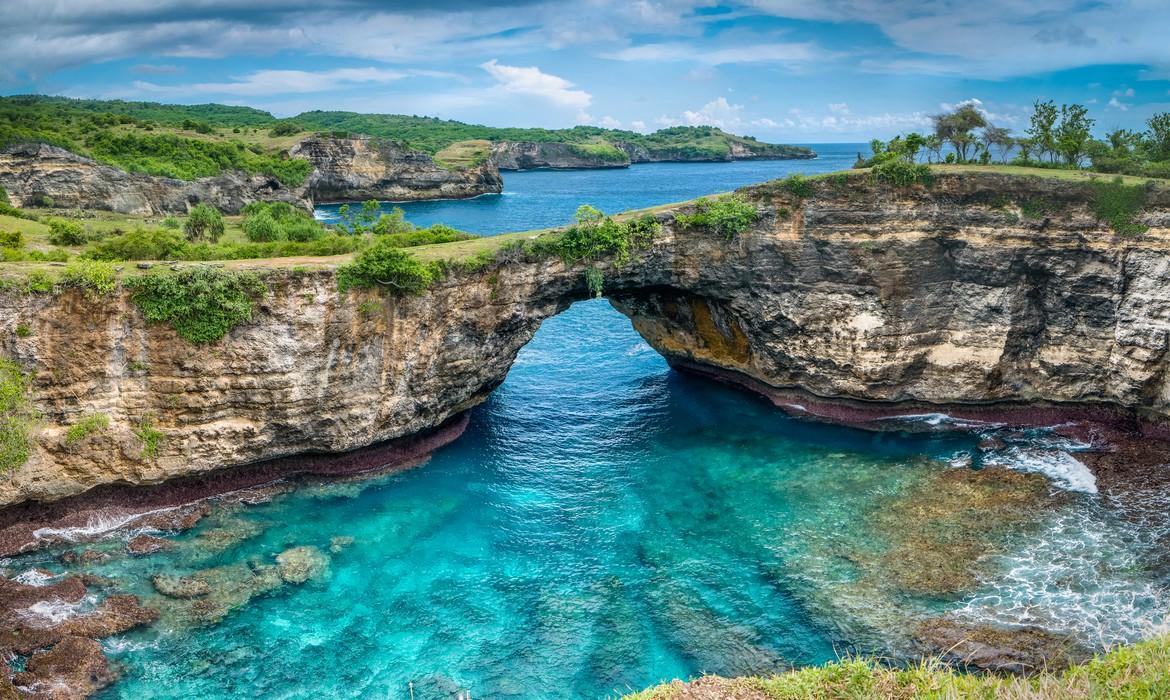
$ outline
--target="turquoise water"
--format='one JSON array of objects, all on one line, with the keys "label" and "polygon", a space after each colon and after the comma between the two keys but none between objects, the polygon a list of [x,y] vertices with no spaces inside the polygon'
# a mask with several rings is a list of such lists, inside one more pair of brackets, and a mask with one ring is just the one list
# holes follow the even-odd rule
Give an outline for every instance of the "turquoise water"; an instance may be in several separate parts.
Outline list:
[{"label": "turquoise water", "polygon": [[[544,324],[500,388],[473,413],[466,434],[416,469],[361,481],[309,484],[258,505],[227,505],[175,540],[174,550],[136,559],[122,553],[133,528],[80,547],[109,551],[113,558],[87,568],[164,611],[160,623],[103,642],[124,675],[101,698],[410,698],[453,698],[461,690],[479,698],[608,697],[673,677],[758,672],[823,662],[846,652],[909,653],[908,632],[918,620],[947,613],[969,620],[1040,624],[1094,646],[1134,639],[1166,627],[1168,572],[1149,565],[1170,539],[1103,499],[1075,455],[1083,446],[1041,431],[1013,431],[986,425],[958,425],[932,414],[908,421],[904,430],[870,432],[793,420],[756,397],[673,372],[603,299],[580,303]],[[957,593],[926,590],[915,580],[916,542],[955,542],[978,537],[981,548],[973,583]],[[158,573],[193,574],[212,569],[213,597],[232,609],[214,624],[192,624],[190,603],[157,596],[148,579]],[[1027,474],[1041,487],[1015,510],[995,510],[980,479],[994,463]],[[328,564],[305,583],[253,587],[282,551],[312,546]],[[58,548],[0,563],[18,573],[39,566],[62,572]],[[954,512],[987,508],[968,520],[922,519],[921,512]],[[85,611],[102,593],[91,600],[38,613],[63,616]],[[724,165],[707,165],[712,184]]]}]

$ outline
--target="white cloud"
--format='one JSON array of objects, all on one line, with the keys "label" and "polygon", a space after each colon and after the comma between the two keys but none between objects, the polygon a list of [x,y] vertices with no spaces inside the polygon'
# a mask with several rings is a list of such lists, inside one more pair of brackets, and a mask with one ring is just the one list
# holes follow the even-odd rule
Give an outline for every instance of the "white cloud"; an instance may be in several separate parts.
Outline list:
[{"label": "white cloud", "polygon": [[913,59],[895,57],[864,60],[861,66],[874,71],[903,73],[908,72],[988,78],[998,78],[1055,71],[1087,65],[1132,64],[1166,67],[1170,62],[1166,49],[1166,29],[1170,24],[1170,4],[1159,0],[1123,0],[1071,3],[1066,0],[985,0],[978,2],[892,0],[746,0],[759,11],[786,18],[848,23],[866,23],[875,25],[898,46],[919,56]]},{"label": "white cloud", "polygon": [[408,74],[398,71],[367,67],[338,69],[323,71],[278,70],[261,70],[229,81],[171,85],[162,85],[145,81],[133,81],[132,86],[140,92],[172,95],[199,94],[220,94],[246,96],[324,92],[358,84],[384,84],[405,78]]},{"label": "white cloud", "polygon": [[496,80],[504,91],[515,94],[538,97],[560,106],[575,108],[583,111],[592,102],[592,97],[589,93],[579,89],[574,89],[574,84],[560,77],[545,73],[535,66],[525,67],[511,66],[499,64],[495,58],[479,66],[486,71]]},{"label": "white cloud", "polygon": [[622,61],[653,61],[668,62],[689,61],[714,66],[729,64],[760,63],[807,63],[823,59],[827,55],[811,43],[765,43],[717,48],[699,48],[686,42],[645,44],[629,47],[616,51],[603,54],[604,58]]},{"label": "white cloud", "polygon": [[734,129],[742,126],[744,122],[741,115],[744,109],[742,105],[729,103],[725,97],[718,97],[697,110],[686,110],[679,116],[662,115],[655,121],[661,126],[698,126],[702,125],[713,126],[723,129]]},{"label": "white cloud", "polygon": [[649,130],[646,124],[643,120],[632,120],[630,127],[635,131],[641,132],[645,132],[649,131]]},{"label": "white cloud", "polygon": [[609,115],[605,115],[596,123],[600,126],[611,129],[619,129],[622,125],[620,121]]},{"label": "white cloud", "polygon": [[831,103],[827,106],[831,112],[841,114],[849,114],[849,108],[847,103],[842,102],[840,103]]},{"label": "white cloud", "polygon": [[1116,97],[1111,97],[1108,103],[1107,102],[1107,107],[1119,110],[1120,111],[1126,111],[1130,108],[1128,105],[1123,103]]}]

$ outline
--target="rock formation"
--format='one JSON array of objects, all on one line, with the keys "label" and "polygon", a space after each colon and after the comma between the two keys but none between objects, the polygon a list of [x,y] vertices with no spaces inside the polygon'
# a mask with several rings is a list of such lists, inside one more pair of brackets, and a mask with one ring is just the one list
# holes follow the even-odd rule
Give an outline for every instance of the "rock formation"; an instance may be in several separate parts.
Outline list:
[{"label": "rock formation", "polygon": [[503,141],[494,144],[491,159],[501,170],[560,169],[624,168],[632,164],[660,162],[701,162],[747,160],[811,159],[816,157],[816,153],[808,148],[760,143],[755,148],[746,140],[728,139],[729,150],[723,157],[717,157],[680,148],[664,147],[651,150],[642,145],[619,141],[612,144],[626,156],[619,160],[603,158],[567,143],[555,142],[521,142]]},{"label": "rock formation", "polygon": [[315,202],[356,201],[371,199],[400,201],[445,198],[466,198],[488,193],[500,193],[503,183],[491,159],[481,165],[463,170],[450,170],[437,165],[429,155],[404,148],[388,140],[359,137],[342,138],[330,137],[314,137],[304,140],[290,149],[290,156],[309,160],[315,166],[307,182],[308,193]]},{"label": "rock formation", "polygon": [[[773,184],[744,191],[761,213],[754,227],[732,239],[675,224],[672,212],[661,213],[664,229],[650,247],[619,269],[605,265],[605,292],[649,343],[675,366],[747,385],[796,410],[815,410],[830,399],[842,415],[889,412],[1026,410],[1099,411],[1161,423],[1170,412],[1167,348],[1170,329],[1170,194],[1153,189],[1139,218],[1151,229],[1140,237],[1119,238],[1092,213],[1093,187],[1056,180],[983,174],[939,175],[930,187],[873,183],[863,174],[811,181],[812,194],[800,198]],[[451,273],[420,297],[388,298],[372,290],[339,295],[332,270],[294,271],[269,277],[270,291],[252,320],[213,345],[194,349],[167,326],[147,324],[125,291],[97,299],[75,289],[52,295],[0,291],[0,354],[17,360],[32,376],[32,397],[43,418],[32,459],[0,483],[0,504],[64,498],[103,484],[150,484],[295,454],[341,452],[446,427],[500,384],[518,352],[545,319],[588,295],[581,267],[521,256],[488,269]],[[79,416],[104,412],[112,425],[74,450],[58,438]],[[146,457],[135,431],[146,416],[163,435],[155,457]],[[1034,215],[1040,200],[1049,213]]]},{"label": "rock formation", "polygon": [[48,205],[55,207],[105,210],[134,215],[184,214],[196,203],[205,202],[226,213],[235,214],[251,201],[285,201],[304,208],[311,207],[302,189],[290,190],[274,177],[235,172],[189,181],[131,173],[93,161],[58,147],[42,144],[19,144],[0,150],[0,187],[4,187],[14,205],[24,207]]}]

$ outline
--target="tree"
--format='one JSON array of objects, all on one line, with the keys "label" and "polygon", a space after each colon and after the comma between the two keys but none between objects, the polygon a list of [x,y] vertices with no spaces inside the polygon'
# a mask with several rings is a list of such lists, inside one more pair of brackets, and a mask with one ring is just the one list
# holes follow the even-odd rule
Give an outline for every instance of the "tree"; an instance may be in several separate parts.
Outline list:
[{"label": "tree", "polygon": [[1018,159],[1026,163],[1031,161],[1031,157],[1036,147],[1036,139],[1029,137],[1021,137],[1014,139],[1014,144],[1019,152]]},{"label": "tree", "polygon": [[927,144],[927,139],[922,135],[916,132],[910,132],[904,139],[904,153],[906,157],[911,163],[917,160],[918,154]]},{"label": "tree", "polygon": [[982,135],[982,141],[986,152],[990,154],[993,147],[998,151],[1000,162],[1005,162],[1007,154],[1015,144],[1015,140],[1011,135],[1009,129],[988,124],[984,129]]},{"label": "tree", "polygon": [[225,231],[224,219],[218,210],[204,203],[200,203],[191,209],[183,228],[186,238],[192,242],[205,240],[214,243],[219,240]]},{"label": "tree", "polygon": [[1145,135],[1151,160],[1158,161],[1170,160],[1170,113],[1164,112],[1153,115],[1147,122],[1148,130]]},{"label": "tree", "polygon": [[1085,155],[1087,146],[1091,136],[1091,129],[1095,121],[1087,116],[1087,108],[1078,104],[1062,105],[1060,109],[1060,121],[1053,133],[1056,149],[1067,165],[1075,167],[1079,167]]},{"label": "tree", "polygon": [[942,139],[937,134],[931,134],[925,138],[925,146],[928,152],[928,162],[941,162],[942,158],[942,150],[944,143]]},{"label": "tree", "polygon": [[942,141],[950,143],[955,150],[956,158],[959,162],[967,161],[971,147],[975,142],[975,138],[972,133],[974,129],[986,127],[987,123],[983,114],[973,104],[965,104],[957,107],[954,111],[934,116],[934,132]]},{"label": "tree", "polygon": [[1048,152],[1050,161],[1055,157],[1056,149],[1054,126],[1058,117],[1058,111],[1053,101],[1042,102],[1038,100],[1034,103],[1034,109],[1031,119],[1031,124],[1027,132],[1032,139],[1039,155]]}]

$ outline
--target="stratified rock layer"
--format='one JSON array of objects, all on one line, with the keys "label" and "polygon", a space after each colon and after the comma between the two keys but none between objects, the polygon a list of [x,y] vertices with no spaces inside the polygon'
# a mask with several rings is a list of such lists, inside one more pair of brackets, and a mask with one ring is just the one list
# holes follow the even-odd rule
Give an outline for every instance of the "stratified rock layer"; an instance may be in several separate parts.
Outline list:
[{"label": "stratified rock layer", "polygon": [[315,166],[306,186],[315,202],[350,201],[372,199],[397,201],[446,198],[464,198],[502,191],[502,182],[498,170],[490,160],[478,166],[462,170],[452,170],[441,167],[427,154],[407,149],[387,140],[360,137],[346,138],[318,137],[306,139],[290,149],[290,156],[307,159]]},{"label": "stratified rock layer", "polygon": [[302,188],[290,189],[273,176],[229,172],[216,176],[189,181],[132,173],[99,163],[58,147],[42,144],[19,144],[0,149],[0,186],[4,187],[14,205],[23,207],[49,205],[54,207],[105,210],[134,215],[185,214],[193,204],[207,203],[226,213],[236,214],[252,201],[283,201],[305,208],[311,207]]},{"label": "stratified rock layer", "polygon": [[[605,292],[645,338],[674,365],[739,382],[787,404],[798,391],[807,410],[828,397],[854,414],[965,410],[999,411],[1005,405],[1103,411],[1162,422],[1170,411],[1166,356],[1170,327],[1170,202],[1164,189],[1151,192],[1141,220],[1152,228],[1141,237],[1119,238],[1091,214],[1092,188],[1059,180],[981,174],[939,175],[931,187],[896,188],[855,175],[812,182],[812,196],[797,199],[781,187],[763,186],[744,192],[759,206],[760,220],[733,240],[676,225],[670,212],[659,214],[666,227],[651,246],[620,269],[605,265]],[[567,268],[560,260],[519,258],[486,269],[451,273],[422,296],[394,300],[371,290],[340,295],[331,269],[276,275],[254,319],[216,343],[196,349],[164,325],[148,325],[125,293],[94,299],[75,289],[51,296],[0,292],[0,351],[33,373],[32,394],[43,417],[32,459],[0,484],[0,504],[59,499],[105,483],[146,484],[304,452],[333,453],[429,431],[479,403],[502,381],[517,353],[545,319],[588,295],[581,267]],[[90,412],[107,414],[111,427],[70,448],[61,437],[69,425]],[[163,435],[155,457],[146,457],[134,431],[148,415]],[[1039,220],[1024,215],[1041,198],[1051,213]]]}]

